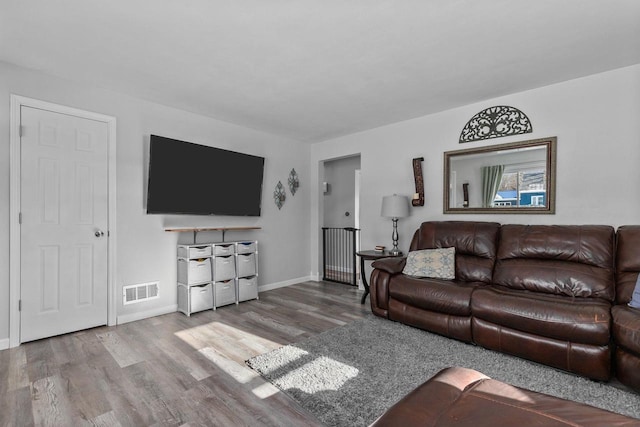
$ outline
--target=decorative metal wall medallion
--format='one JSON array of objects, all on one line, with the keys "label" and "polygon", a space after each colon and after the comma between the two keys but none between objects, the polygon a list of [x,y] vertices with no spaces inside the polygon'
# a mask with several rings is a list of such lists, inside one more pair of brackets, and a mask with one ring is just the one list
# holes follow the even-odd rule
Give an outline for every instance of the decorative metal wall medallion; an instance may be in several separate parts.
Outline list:
[{"label": "decorative metal wall medallion", "polygon": [[282,207],[286,199],[286,195],[284,186],[282,184],[280,180],[277,184],[273,194],[275,203],[279,210]]},{"label": "decorative metal wall medallion", "polygon": [[299,187],[299,181],[298,176],[295,170],[296,169],[292,169],[290,173],[288,178],[288,182],[289,188],[293,196],[296,192]]},{"label": "decorative metal wall medallion", "polygon": [[475,115],[467,122],[462,131],[459,139],[459,143],[463,143],[512,135],[523,134],[532,132],[532,126],[530,120],[523,112],[516,108],[508,106],[494,106],[481,111]]}]

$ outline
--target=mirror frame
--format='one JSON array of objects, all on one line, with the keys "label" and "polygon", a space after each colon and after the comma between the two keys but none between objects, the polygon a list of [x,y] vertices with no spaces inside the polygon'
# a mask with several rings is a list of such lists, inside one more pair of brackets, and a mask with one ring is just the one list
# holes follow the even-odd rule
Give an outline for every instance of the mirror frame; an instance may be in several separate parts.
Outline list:
[{"label": "mirror frame", "polygon": [[[464,214],[468,213],[481,214],[555,214],[555,198],[557,137],[548,137],[539,139],[475,148],[444,152],[444,161],[443,214]],[[477,207],[450,207],[450,167],[451,159],[460,156],[472,154],[487,153],[511,149],[533,147],[536,146],[546,146],[547,179],[546,186],[547,202],[546,206],[538,207],[493,207],[489,208]]]}]

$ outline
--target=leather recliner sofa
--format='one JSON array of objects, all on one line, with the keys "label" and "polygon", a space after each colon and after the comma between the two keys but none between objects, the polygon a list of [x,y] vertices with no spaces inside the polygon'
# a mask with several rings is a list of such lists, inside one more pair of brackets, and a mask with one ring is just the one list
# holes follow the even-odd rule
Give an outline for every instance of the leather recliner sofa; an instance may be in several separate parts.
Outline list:
[{"label": "leather recliner sofa", "polygon": [[[612,310],[620,325],[640,322],[640,311],[624,307],[631,293],[624,291],[617,300],[615,267],[616,235],[613,227],[601,225],[502,225],[492,222],[444,221],[423,223],[413,236],[409,251],[456,247],[455,280],[410,277],[402,273],[407,258],[390,258],[374,261],[370,282],[372,312],[377,315],[446,336],[562,369],[597,380],[605,381],[611,378],[614,329],[622,339],[618,351],[618,364],[622,360],[623,371],[632,370],[639,380],[640,344],[638,340],[639,323],[634,335],[613,325]],[[636,257],[625,263],[618,258],[617,265],[627,267],[627,282],[640,271],[640,226],[637,231]],[[618,375],[621,382],[629,384]]]},{"label": "leather recliner sofa", "polygon": [[631,299],[640,270],[640,225],[621,226],[617,232],[616,267],[616,293],[615,304],[612,308],[613,336],[615,347],[615,365],[616,377],[624,384],[640,392],[640,309],[627,306]]}]

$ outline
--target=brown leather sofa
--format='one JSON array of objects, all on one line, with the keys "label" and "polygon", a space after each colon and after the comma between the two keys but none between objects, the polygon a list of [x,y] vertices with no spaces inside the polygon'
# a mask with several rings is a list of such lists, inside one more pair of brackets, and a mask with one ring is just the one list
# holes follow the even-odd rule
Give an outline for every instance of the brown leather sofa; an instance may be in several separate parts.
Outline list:
[{"label": "brown leather sofa", "polygon": [[[502,225],[490,222],[447,221],[423,223],[413,236],[409,251],[450,247],[456,247],[455,280],[416,278],[402,274],[405,258],[389,258],[374,262],[370,281],[372,310],[376,315],[450,337],[559,368],[598,380],[608,381],[612,372],[611,310],[615,295],[614,261],[615,233],[613,227],[576,225],[551,226],[541,225]],[[638,346],[626,350],[634,355],[632,365],[640,362]]]},{"label": "brown leather sofa", "polygon": [[640,226],[621,226],[617,232],[616,269],[616,293],[615,304],[612,309],[613,331],[613,337],[616,344],[615,356],[616,376],[620,382],[640,391],[640,309],[628,307],[628,303],[631,299],[640,270]]},{"label": "brown leather sofa", "polygon": [[371,307],[375,315],[467,342],[473,342],[471,324],[471,295],[476,287],[490,285],[496,256],[498,233],[501,227],[499,223],[451,221],[447,222],[425,222],[414,234],[409,251],[450,247],[456,247],[455,280],[446,280],[423,278],[418,279],[401,274],[407,258],[391,258],[374,261],[370,282]]},{"label": "brown leather sofa", "polygon": [[449,426],[492,427],[496,426],[507,427],[538,426],[557,427],[603,427],[640,426],[640,420],[635,419],[590,406],[515,387],[492,379],[474,370],[457,367],[443,370],[414,390],[389,409],[373,423],[372,427],[418,426],[440,427]]}]

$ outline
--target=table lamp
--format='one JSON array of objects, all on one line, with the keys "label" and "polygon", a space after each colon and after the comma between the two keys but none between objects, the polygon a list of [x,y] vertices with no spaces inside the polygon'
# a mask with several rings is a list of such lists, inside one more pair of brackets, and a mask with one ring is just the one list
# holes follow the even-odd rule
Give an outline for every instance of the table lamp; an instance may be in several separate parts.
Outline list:
[{"label": "table lamp", "polygon": [[398,241],[397,222],[399,218],[406,217],[409,215],[409,202],[407,197],[394,194],[391,196],[384,196],[382,201],[381,216],[392,218],[393,228],[392,238],[393,242],[393,248],[390,253],[393,255],[398,255],[401,253],[398,249]]}]

